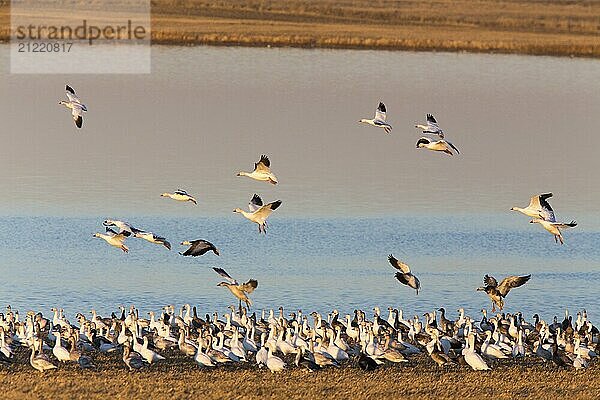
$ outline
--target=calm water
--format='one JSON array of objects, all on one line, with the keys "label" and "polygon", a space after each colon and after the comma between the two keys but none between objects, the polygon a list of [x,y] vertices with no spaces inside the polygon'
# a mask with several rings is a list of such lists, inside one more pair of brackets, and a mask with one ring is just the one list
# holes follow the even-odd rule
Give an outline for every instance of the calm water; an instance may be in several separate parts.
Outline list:
[{"label": "calm water", "polygon": [[[474,292],[486,272],[501,278],[506,274],[533,273],[530,283],[508,295],[508,310],[518,307],[528,313],[542,310],[545,317],[585,307],[594,319],[600,318],[597,299],[600,228],[598,170],[600,163],[591,142],[600,123],[600,93],[590,83],[600,79],[599,61],[513,56],[354,51],[218,48],[154,48],[152,75],[9,76],[7,47],[0,47],[0,139],[0,301],[21,308],[47,309],[58,304],[70,312],[94,306],[105,313],[131,301],[145,309],[187,302],[200,305],[201,313],[230,304],[229,293],[215,285],[220,281],[210,266],[221,266],[240,279],[255,277],[261,284],[253,296],[257,308],[282,304],[290,308],[350,311],[356,307],[399,305],[412,314],[443,305],[453,312],[461,304],[474,313],[489,303],[485,294]],[[566,246],[556,246],[548,233],[507,209],[514,205],[526,205],[530,194],[553,190],[553,204],[560,218],[578,220],[581,225],[565,234]],[[93,237],[105,217],[120,218],[167,237],[174,245],[174,252],[137,240],[128,240],[131,252],[126,255]],[[450,157],[413,148],[419,136],[413,123],[422,121],[426,112],[433,112],[462,155]],[[246,204],[255,191],[267,201],[282,198],[283,206],[272,216],[270,233],[260,237],[254,226],[230,210]],[[90,109],[81,131],[76,131],[67,112],[58,105],[66,81],[72,85]],[[276,187],[234,176],[240,170],[249,170],[261,152],[269,154],[281,184]],[[386,259],[390,252],[411,265],[424,286],[419,296],[396,282]],[[213,241],[223,254],[191,259],[178,256],[176,242],[200,237]],[[386,103],[393,135],[356,123],[357,119],[371,116],[379,99]],[[198,196],[198,207],[159,198],[159,193],[181,187]]]}]

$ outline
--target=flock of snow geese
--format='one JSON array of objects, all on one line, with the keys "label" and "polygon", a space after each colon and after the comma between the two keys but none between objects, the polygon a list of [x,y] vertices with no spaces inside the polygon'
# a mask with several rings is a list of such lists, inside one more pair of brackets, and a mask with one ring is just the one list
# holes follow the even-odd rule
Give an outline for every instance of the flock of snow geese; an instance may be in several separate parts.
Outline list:
[{"label": "flock of snow geese", "polygon": [[[562,368],[585,369],[600,351],[598,327],[591,323],[585,310],[578,312],[575,321],[566,309],[562,322],[555,316],[552,323],[548,323],[535,314],[532,321],[525,320],[520,312],[512,314],[499,313],[489,317],[484,308],[477,320],[459,309],[455,320],[448,319],[444,307],[406,320],[402,309],[388,307],[387,319],[376,306],[370,320],[361,309],[342,318],[336,309],[324,316],[316,312],[306,315],[300,310],[286,314],[283,309],[249,313],[249,308],[232,306],[221,320],[218,313],[199,318],[196,307],[186,304],[177,311],[173,305],[164,306],[160,315],[150,311],[147,318],[142,318],[138,309],[132,305],[128,311],[122,305],[119,312],[103,318],[92,308],[89,319],[84,313],[76,313],[74,323],[68,320],[62,309],[51,308],[51,318],[30,311],[23,317],[9,306],[0,315],[0,364],[9,367],[15,363],[28,361],[32,368],[42,372],[71,363],[85,369],[102,370],[101,361],[113,367],[122,361],[124,369],[138,370],[162,363],[187,363],[208,369],[234,364],[241,368],[264,367],[275,373],[293,366],[311,371],[348,366],[372,371],[383,364],[404,364],[427,363],[443,368],[452,368],[464,365],[478,371],[511,363],[528,364],[543,363]],[[493,277],[486,277],[486,288],[494,288],[500,295],[514,284],[505,278],[499,286]],[[257,282],[251,280],[245,285],[255,289]],[[224,271],[219,270],[228,279],[233,281]],[[390,256],[390,262],[398,262]]]},{"label": "flock of snow geese", "polygon": [[[598,328],[591,323],[585,310],[578,312],[575,322],[566,310],[564,321],[548,323],[535,314],[532,321],[526,321],[521,313],[503,313],[504,300],[510,291],[527,283],[532,275],[506,277],[499,283],[493,276],[485,275],[482,286],[476,290],[486,292],[492,303],[492,313],[500,312],[488,318],[485,308],[478,319],[466,315],[464,309],[459,309],[456,320],[449,320],[442,308],[405,320],[401,309],[389,307],[386,320],[378,307],[374,308],[371,320],[362,309],[341,318],[337,309],[326,315],[314,312],[307,316],[300,310],[286,315],[280,306],[278,316],[274,310],[251,313],[252,300],[248,297],[259,285],[255,278],[241,284],[221,268],[213,267],[214,271],[225,279],[217,285],[226,287],[240,302],[221,318],[217,312],[199,318],[196,306],[184,305],[177,313],[174,305],[164,306],[160,315],[150,311],[144,319],[134,305],[104,319],[94,311],[75,314],[75,323],[68,320],[62,309],[52,308],[52,318],[30,311],[23,317],[9,306],[0,316],[0,364],[9,366],[19,360],[20,349],[30,349],[29,362],[34,369],[44,371],[58,368],[57,363],[77,363],[84,369],[98,369],[97,354],[118,354],[128,369],[138,370],[171,358],[184,357],[204,368],[214,368],[221,364],[255,364],[277,373],[291,365],[313,371],[328,367],[355,365],[365,370],[372,370],[385,363],[409,363],[426,358],[422,354],[439,366],[468,365],[474,370],[487,370],[510,360],[537,359],[562,367],[585,368],[600,349]],[[132,236],[171,249],[171,243],[165,238],[120,220],[107,219],[102,223],[106,232],[93,235],[124,252],[130,251],[124,242]],[[528,207],[511,209],[529,217],[553,235],[556,242],[565,243],[561,230],[577,226],[576,222],[559,223],[548,201],[553,193],[532,196]],[[414,125],[424,136],[418,139],[416,147],[453,155],[460,152],[446,137],[433,115],[427,114],[426,123]],[[281,199],[265,204],[256,193],[250,201],[248,211],[237,208],[233,210],[257,225],[259,233],[266,233],[268,217],[282,204]],[[251,173],[242,171],[236,175],[276,185],[278,181],[267,155],[262,155]],[[390,254],[388,258],[398,281],[419,293],[421,283],[408,266]],[[67,100],[59,103],[70,110],[77,129],[83,127],[83,113],[88,110],[71,87],[66,85]],[[215,245],[203,239],[179,243],[190,247],[179,255],[197,257],[212,251],[217,257],[220,253]],[[386,106],[380,102],[373,118],[358,121],[391,132],[393,127],[386,121]],[[160,194],[175,201],[197,203],[196,198],[183,190]],[[47,355],[45,351],[52,351],[53,358]]]}]

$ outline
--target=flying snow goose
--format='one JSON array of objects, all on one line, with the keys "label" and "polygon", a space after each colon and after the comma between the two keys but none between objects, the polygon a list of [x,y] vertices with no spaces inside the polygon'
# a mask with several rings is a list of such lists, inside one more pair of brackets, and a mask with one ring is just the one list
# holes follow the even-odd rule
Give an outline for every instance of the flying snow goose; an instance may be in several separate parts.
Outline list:
[{"label": "flying snow goose", "polygon": [[555,220],[554,212],[547,200],[554,195],[551,193],[544,193],[531,197],[529,205],[525,208],[515,207],[517,206],[511,208],[511,211],[516,211],[520,212],[525,215],[535,218],[540,218],[549,221]]},{"label": "flying snow goose", "polygon": [[158,236],[151,232],[140,231],[135,233],[134,232],[134,237],[138,238],[143,239],[151,243],[158,244],[163,246],[169,250],[171,250],[171,244],[164,237]]},{"label": "flying snow goose", "polygon": [[386,122],[386,107],[383,102],[380,102],[377,109],[375,113],[375,117],[372,119],[361,119],[357,122],[368,124],[376,127],[383,128],[386,133],[390,133],[392,129],[392,126]]},{"label": "flying snow goose", "polygon": [[236,176],[246,176],[253,179],[260,181],[267,181],[274,185],[278,183],[276,176],[271,172],[270,167],[270,162],[269,158],[265,155],[261,155],[260,160],[255,164],[253,172],[249,173],[249,172],[240,171]]},{"label": "flying snow goose", "polygon": [[237,207],[233,212],[237,213],[241,213],[244,217],[258,225],[259,233],[266,233],[266,228],[267,226],[266,221],[270,214],[280,206],[283,201],[279,200],[263,205],[262,199],[255,193],[249,204],[249,212],[243,210]]},{"label": "flying snow goose", "polygon": [[412,274],[408,265],[398,260],[391,254],[388,256],[388,260],[393,267],[400,271],[395,274],[396,279],[401,283],[410,287],[416,290],[417,296],[420,289],[420,282],[418,278]]},{"label": "flying snow goose", "polygon": [[560,245],[564,244],[563,235],[562,237],[561,229],[571,228],[577,226],[577,222],[573,220],[569,223],[556,222],[554,217],[553,220],[546,220],[538,218],[533,218],[529,223],[536,223],[540,224],[543,228],[549,232],[554,235],[555,242],[557,243],[560,241]]},{"label": "flying snow goose", "polygon": [[425,148],[429,150],[443,152],[449,155],[454,155],[452,149],[456,151],[457,154],[460,154],[459,150],[450,142],[445,140],[439,140],[435,141],[425,137],[422,137],[417,141],[416,146],[418,148]]},{"label": "flying snow goose", "polygon": [[443,130],[439,128],[439,126],[436,120],[432,114],[427,114],[426,117],[427,120],[426,125],[418,124],[414,126],[421,130],[423,134],[427,134],[436,135],[443,139],[444,135]]},{"label": "flying snow goose", "polygon": [[495,278],[486,274],[484,277],[484,286],[477,288],[477,291],[484,291],[492,301],[492,312],[495,312],[495,307],[496,305],[502,310],[504,306],[504,302],[503,298],[505,298],[511,289],[521,286],[528,282],[532,275],[518,276],[509,276],[504,278],[499,285]]},{"label": "flying snow goose", "polygon": [[181,245],[190,246],[185,252],[178,254],[185,256],[194,256],[192,257],[200,256],[204,254],[209,251],[213,251],[216,256],[220,255],[219,250],[211,243],[202,239],[191,241],[185,241],[181,242]]},{"label": "flying snow goose", "polygon": [[258,285],[258,281],[254,279],[249,279],[246,283],[242,284],[239,283],[229,275],[226,271],[221,268],[214,267],[212,269],[228,281],[226,282],[220,282],[217,286],[227,287],[234,296],[239,299],[241,309],[241,301],[244,301],[248,307],[252,305],[251,301],[247,295],[252,293],[256,289]]},{"label": "flying snow goose", "polygon": [[108,227],[115,227],[119,229],[118,233],[126,233],[125,236],[129,236],[129,234],[134,234],[139,232],[143,232],[143,231],[132,226],[132,225],[127,222],[119,220],[118,220],[107,219],[103,221],[103,226]]},{"label": "flying snow goose", "polygon": [[66,94],[68,98],[68,101],[60,101],[59,104],[62,105],[71,110],[73,119],[77,128],[81,128],[83,123],[83,118],[82,116],[83,112],[87,112],[86,105],[82,104],[78,96],[76,95],[74,90],[68,85],[66,85]]},{"label": "flying snow goose", "polygon": [[97,233],[92,236],[95,237],[100,238],[106,241],[109,245],[120,248],[123,252],[127,253],[129,251],[128,247],[124,244],[126,238],[126,234],[120,233],[120,234],[109,228],[106,229],[107,234]]},{"label": "flying snow goose", "polygon": [[174,193],[170,193],[166,192],[161,194],[161,197],[168,197],[174,200],[178,201],[187,202],[189,201],[195,204],[197,204],[197,202],[195,198],[187,193],[186,191],[181,189],[177,189]]}]

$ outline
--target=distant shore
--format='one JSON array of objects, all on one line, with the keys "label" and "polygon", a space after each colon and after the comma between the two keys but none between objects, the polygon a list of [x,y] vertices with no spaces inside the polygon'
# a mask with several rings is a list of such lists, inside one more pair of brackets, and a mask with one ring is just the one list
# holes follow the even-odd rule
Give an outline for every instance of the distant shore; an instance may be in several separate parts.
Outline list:
[{"label": "distant shore", "polygon": [[[579,2],[512,0],[447,0],[394,3],[394,7],[388,2],[324,0],[317,2],[305,0],[235,0],[215,2],[201,2],[166,0],[155,0],[152,9],[152,43],[163,45],[211,45],[234,46],[371,49],[427,51],[458,51],[600,58],[600,2]],[[0,1],[0,41],[8,42],[10,20],[7,1]]]},{"label": "distant shore", "polygon": [[374,372],[365,372],[354,366],[327,369],[313,373],[290,366],[288,370],[274,375],[266,369],[258,370],[253,362],[239,366],[222,366],[212,370],[199,369],[191,358],[185,358],[177,350],[167,355],[167,359],[138,372],[129,372],[120,358],[120,352],[108,355],[92,355],[99,370],[81,370],[77,364],[61,364],[58,369],[41,373],[31,369],[25,352],[20,352],[17,362],[9,368],[0,366],[0,385],[5,399],[39,398],[83,398],[89,399],[160,398],[168,397],[175,399],[200,398],[257,399],[262,398],[285,399],[342,398],[397,399],[401,398],[472,399],[540,399],[545,398],[594,399],[600,398],[600,371],[598,362],[591,363],[587,370],[562,369],[530,359],[519,363],[509,362],[494,366],[492,370],[476,372],[465,366],[438,368],[432,360],[423,355],[412,358],[408,364],[384,366]]}]

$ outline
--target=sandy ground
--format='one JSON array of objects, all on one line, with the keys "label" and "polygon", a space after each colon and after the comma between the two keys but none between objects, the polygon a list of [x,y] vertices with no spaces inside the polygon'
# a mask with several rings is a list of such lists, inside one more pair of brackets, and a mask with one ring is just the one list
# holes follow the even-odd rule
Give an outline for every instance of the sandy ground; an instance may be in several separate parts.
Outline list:
[{"label": "sandy ground", "polygon": [[426,356],[413,357],[408,364],[386,365],[373,372],[364,372],[351,363],[339,369],[333,368],[311,373],[294,367],[282,373],[274,374],[265,369],[259,370],[253,365],[220,367],[213,370],[201,370],[193,361],[174,352],[166,354],[168,359],[143,370],[130,373],[120,359],[120,354],[95,356],[96,371],[82,370],[75,364],[66,364],[44,374],[34,370],[29,366],[26,353],[20,351],[16,364],[8,368],[0,366],[0,385],[4,399],[43,398],[129,399],[146,398],[217,398],[238,399],[269,398],[286,399],[329,398],[363,398],[367,399],[390,398],[459,398],[463,399],[478,398],[512,399],[519,398],[545,399],[564,397],[571,399],[600,399],[600,370],[598,361],[584,371],[564,370],[533,360],[515,363],[511,361],[494,365],[491,372],[475,372],[464,366],[439,368]]},{"label": "sandy ground", "polygon": [[[152,40],[154,44],[191,45],[291,46],[296,47],[349,48],[491,52],[567,56],[600,57],[600,1],[526,0],[366,0],[229,0],[213,1],[187,0],[153,0],[152,5]],[[8,1],[0,0],[0,41],[8,41],[10,24]]]}]

